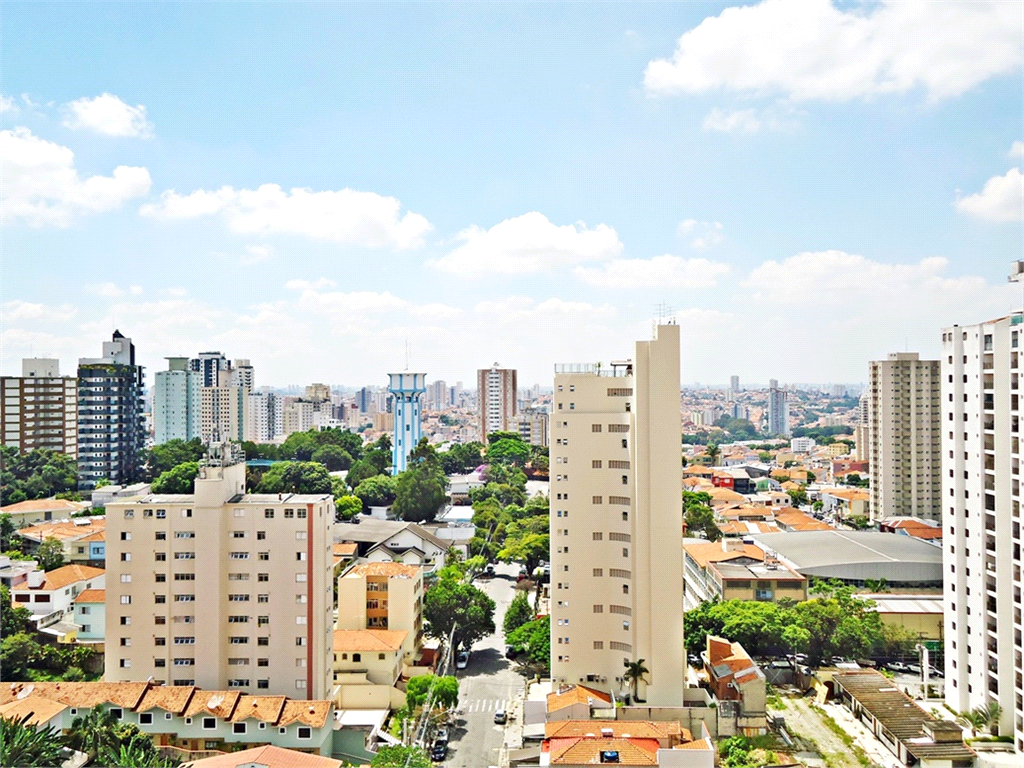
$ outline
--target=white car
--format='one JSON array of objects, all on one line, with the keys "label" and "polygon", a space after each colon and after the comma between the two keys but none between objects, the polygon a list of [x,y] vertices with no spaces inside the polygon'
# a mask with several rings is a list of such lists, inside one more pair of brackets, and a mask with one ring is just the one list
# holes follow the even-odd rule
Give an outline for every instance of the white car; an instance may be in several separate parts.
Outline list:
[{"label": "white car", "polygon": [[456,662],[456,670],[463,670],[467,669],[470,653],[466,651],[463,651],[458,654]]}]

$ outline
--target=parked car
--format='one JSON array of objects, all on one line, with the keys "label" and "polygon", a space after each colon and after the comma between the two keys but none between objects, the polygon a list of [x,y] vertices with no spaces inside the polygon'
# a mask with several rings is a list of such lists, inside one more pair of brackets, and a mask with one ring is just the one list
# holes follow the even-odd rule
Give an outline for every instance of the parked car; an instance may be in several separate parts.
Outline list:
[{"label": "parked car", "polygon": [[941,670],[932,666],[929,666],[929,675],[932,677],[944,678],[944,672]]},{"label": "parked car", "polygon": [[435,735],[435,744],[442,742],[447,744],[449,740],[449,732],[447,727],[441,726],[437,731]]},{"label": "parked car", "polygon": [[886,668],[893,672],[898,673],[906,673],[910,671],[909,666],[903,662],[897,661],[893,661],[886,664]]},{"label": "parked car", "polygon": [[494,723],[497,724],[502,725],[506,724],[507,720],[507,712],[503,705],[495,711],[494,718]]},{"label": "parked car", "polygon": [[516,650],[513,646],[509,645],[510,646],[506,646],[505,654],[505,658],[509,659],[513,659],[517,656]]},{"label": "parked car", "polygon": [[920,675],[922,672],[921,665],[913,663],[907,665],[907,671],[913,674]]},{"label": "parked car", "polygon": [[689,654],[688,658],[688,662],[690,666],[695,667],[702,667],[703,665],[701,658],[695,654]]},{"label": "parked car", "polygon": [[484,576],[491,577],[495,576],[495,568],[493,564],[487,564],[484,570]]},{"label": "parked car", "polygon": [[448,750],[448,741],[439,742],[435,741],[431,751],[431,759],[435,762],[441,762],[446,758]]},{"label": "parked car", "polygon": [[458,654],[456,661],[456,670],[464,670],[467,668],[470,654],[466,650]]}]

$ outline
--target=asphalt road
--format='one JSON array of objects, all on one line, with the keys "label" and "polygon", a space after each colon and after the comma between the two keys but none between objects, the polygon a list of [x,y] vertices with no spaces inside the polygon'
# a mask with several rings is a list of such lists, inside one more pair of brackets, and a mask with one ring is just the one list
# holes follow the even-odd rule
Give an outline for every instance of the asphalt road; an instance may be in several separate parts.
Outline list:
[{"label": "asphalt road", "polygon": [[495,619],[496,633],[478,642],[473,648],[467,669],[455,672],[460,680],[459,710],[461,714],[451,731],[449,753],[444,765],[456,768],[482,768],[499,764],[499,751],[502,746],[504,726],[494,724],[494,711],[522,695],[525,679],[514,671],[514,667],[504,656],[504,643],[501,629],[505,612],[515,593],[515,578],[520,566],[498,564],[494,579],[477,579],[474,583],[496,602]]}]

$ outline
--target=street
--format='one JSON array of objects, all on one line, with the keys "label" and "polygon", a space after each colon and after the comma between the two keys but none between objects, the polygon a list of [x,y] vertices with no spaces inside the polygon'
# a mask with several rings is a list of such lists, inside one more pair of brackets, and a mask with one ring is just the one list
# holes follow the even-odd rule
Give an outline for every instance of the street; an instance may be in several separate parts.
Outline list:
[{"label": "street", "polygon": [[481,640],[473,648],[467,669],[455,672],[460,681],[459,705],[460,715],[450,734],[450,752],[444,764],[458,768],[477,768],[481,766],[498,765],[504,727],[494,723],[494,713],[498,708],[508,707],[512,700],[522,695],[525,679],[514,671],[514,665],[505,659],[502,627],[505,611],[515,595],[515,577],[519,569],[518,565],[497,564],[495,578],[479,578],[473,583],[495,601],[495,634]]}]

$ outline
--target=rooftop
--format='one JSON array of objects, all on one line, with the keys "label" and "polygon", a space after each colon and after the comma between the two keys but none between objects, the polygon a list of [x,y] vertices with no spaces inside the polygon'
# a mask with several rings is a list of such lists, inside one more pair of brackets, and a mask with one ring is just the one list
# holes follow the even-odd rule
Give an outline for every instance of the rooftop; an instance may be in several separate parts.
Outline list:
[{"label": "rooftop", "polygon": [[676,737],[689,742],[692,738],[691,733],[675,721],[579,720],[550,721],[544,724],[545,738],[562,738],[583,737],[589,734],[597,735],[610,728],[614,737],[627,737],[660,739]]},{"label": "rooftop", "polygon": [[69,515],[80,511],[90,506],[88,502],[75,502],[63,499],[49,498],[47,499],[27,500],[6,506],[0,507],[0,513],[22,514],[36,512],[52,512],[65,513]]},{"label": "rooftop", "polygon": [[364,577],[373,576],[379,576],[409,578],[414,578],[420,574],[422,569],[418,566],[392,562],[374,562],[372,563],[361,563],[354,565],[345,572],[344,576],[360,576]]},{"label": "rooftop", "polygon": [[941,549],[914,538],[872,531],[848,531],[830,530],[823,531],[767,533],[754,536],[758,543],[788,559],[799,569],[843,563],[873,563],[878,562],[892,564],[920,563],[941,567],[942,557]]},{"label": "rooftop", "polygon": [[759,561],[763,561],[765,554],[764,550],[753,544],[743,543],[736,548],[728,551],[723,549],[723,545],[719,542],[713,543],[709,542],[697,544],[684,544],[683,549],[701,568],[706,567],[709,563],[733,560],[744,557]]},{"label": "rooftop", "polygon": [[105,589],[87,589],[80,592],[73,602],[78,603],[105,603]]},{"label": "rooftop", "polygon": [[617,753],[616,764],[631,766],[657,766],[659,745],[657,739],[631,738],[560,738],[552,739],[547,743],[550,754],[550,766],[561,765],[603,764],[602,753],[613,752]]},{"label": "rooftop", "polygon": [[51,537],[60,540],[75,539],[97,533],[102,536],[105,532],[106,518],[102,516],[81,518],[51,521],[30,526],[17,531],[18,535],[31,540],[40,542]]},{"label": "rooftop", "polygon": [[378,652],[399,651],[409,634],[407,630],[356,629],[354,630],[333,630],[333,650],[337,652],[364,651]]},{"label": "rooftop", "polygon": [[243,766],[259,765],[268,768],[340,768],[343,762],[327,757],[269,745],[215,756],[183,764],[181,768],[236,768]]},{"label": "rooftop", "polygon": [[606,705],[610,705],[613,699],[609,694],[581,685],[573,685],[565,689],[547,694],[547,712],[553,712],[575,704],[585,704],[589,705],[599,702]]},{"label": "rooftop", "polygon": [[51,591],[63,588],[75,583],[99,577],[106,573],[103,569],[75,564],[71,564],[46,572],[44,581],[40,587],[30,588],[26,582],[12,588],[12,592],[25,591]]}]

